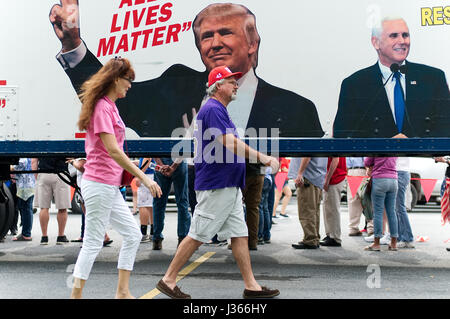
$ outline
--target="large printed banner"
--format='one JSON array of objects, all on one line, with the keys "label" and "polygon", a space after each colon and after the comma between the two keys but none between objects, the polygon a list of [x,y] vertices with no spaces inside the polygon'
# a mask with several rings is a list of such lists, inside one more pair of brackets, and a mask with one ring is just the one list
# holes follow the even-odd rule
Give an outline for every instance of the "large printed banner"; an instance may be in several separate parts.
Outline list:
[{"label": "large printed banner", "polygon": [[[108,60],[117,56],[129,58],[136,72],[136,79],[126,97],[117,101],[120,113],[128,128],[127,138],[157,138],[183,135],[204,100],[208,72],[215,66],[226,65],[234,72],[243,72],[237,97],[227,108],[231,118],[243,136],[266,137],[384,138],[402,135],[409,137],[450,137],[450,99],[447,81],[450,73],[450,2],[434,0],[350,0],[344,1],[322,0],[309,1],[283,0],[272,2],[256,0],[233,1],[224,4],[209,0],[60,0],[0,1],[0,86],[18,87],[17,120],[19,140],[62,140],[82,137],[76,126],[80,108],[77,92],[82,84]],[[1,99],[0,117],[8,107],[8,98]]]}]

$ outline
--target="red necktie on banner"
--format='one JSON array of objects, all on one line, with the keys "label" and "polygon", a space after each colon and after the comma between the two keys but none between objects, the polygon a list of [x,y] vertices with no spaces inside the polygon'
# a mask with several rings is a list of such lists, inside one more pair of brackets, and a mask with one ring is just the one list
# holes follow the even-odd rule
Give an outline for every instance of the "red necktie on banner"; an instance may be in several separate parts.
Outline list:
[{"label": "red necktie on banner", "polygon": [[420,179],[421,186],[425,196],[427,202],[429,201],[431,194],[437,181],[437,179]]},{"label": "red necktie on banner", "polygon": [[281,192],[283,188],[285,182],[287,178],[287,172],[280,172],[276,174],[275,179],[275,184],[278,191]]},{"label": "red necktie on banner", "polygon": [[347,181],[349,185],[352,196],[354,198],[360,185],[361,184],[363,179],[367,177],[365,176],[351,176],[347,175]]}]

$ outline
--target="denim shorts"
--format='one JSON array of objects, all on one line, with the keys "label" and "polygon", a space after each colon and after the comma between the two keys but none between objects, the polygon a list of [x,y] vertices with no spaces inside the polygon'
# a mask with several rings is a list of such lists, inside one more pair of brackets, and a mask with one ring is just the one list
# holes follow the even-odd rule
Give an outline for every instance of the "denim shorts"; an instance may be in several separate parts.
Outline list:
[{"label": "denim shorts", "polygon": [[244,216],[241,190],[237,187],[229,187],[220,189],[201,191],[196,191],[197,203],[188,236],[196,240],[203,242],[208,242],[217,234],[220,241],[231,238],[244,237],[248,237],[248,231]]}]

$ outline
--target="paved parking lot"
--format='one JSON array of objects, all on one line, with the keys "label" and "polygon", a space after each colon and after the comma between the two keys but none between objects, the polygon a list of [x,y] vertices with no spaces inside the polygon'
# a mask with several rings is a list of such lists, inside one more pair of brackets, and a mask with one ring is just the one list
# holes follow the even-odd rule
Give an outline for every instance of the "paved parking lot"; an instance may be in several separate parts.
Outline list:
[{"label": "paved parking lot", "polygon": [[[347,205],[342,205],[341,218],[343,237],[343,247],[323,247],[317,250],[300,251],[292,249],[291,244],[302,239],[302,232],[297,218],[295,197],[288,207],[289,218],[276,218],[272,230],[272,243],[259,246],[257,251],[252,251],[251,256],[255,276],[261,284],[280,289],[281,293],[278,299],[325,299],[420,298],[440,299],[450,297],[450,253],[444,249],[450,245],[450,226],[441,226],[439,207],[434,205],[420,207],[410,214],[414,235],[424,237],[428,241],[415,243],[416,249],[390,252],[384,247],[381,252],[367,252],[363,250],[366,243],[362,237],[349,237],[346,227],[348,219]],[[81,245],[74,242],[63,246],[56,246],[56,213],[52,211],[49,228],[49,246],[39,246],[40,232],[38,215],[34,215],[33,242],[14,243],[9,236],[0,246],[0,299],[67,299],[70,295],[71,273]],[[203,245],[194,255],[186,266],[184,277],[179,281],[179,285],[196,299],[241,299],[244,284],[230,250],[225,246],[218,247]],[[131,291],[138,298],[167,299],[153,288],[165,272],[176,250],[176,215],[172,206],[166,216],[163,250],[153,252],[151,242],[140,245],[131,281]],[[97,259],[85,289],[84,297],[88,299],[113,299],[117,280],[117,258],[121,245],[121,237],[110,228],[108,232],[114,241],[110,247],[103,248]],[[69,215],[66,233],[69,239],[78,238],[80,229],[80,215]]]}]

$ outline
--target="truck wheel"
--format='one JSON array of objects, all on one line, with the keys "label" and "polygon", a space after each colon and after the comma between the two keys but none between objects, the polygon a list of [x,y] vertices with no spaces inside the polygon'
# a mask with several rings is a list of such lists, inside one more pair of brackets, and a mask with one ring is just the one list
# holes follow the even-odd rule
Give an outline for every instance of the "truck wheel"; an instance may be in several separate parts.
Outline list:
[{"label": "truck wheel", "polygon": [[3,225],[0,225],[0,239],[6,236],[11,226],[14,219],[15,210],[15,206],[12,194],[6,184],[2,183],[0,190],[0,212],[4,217]]},{"label": "truck wheel", "polygon": [[74,214],[83,214],[81,206],[78,200],[79,195],[76,192],[72,198],[71,205],[71,213]]},{"label": "truck wheel", "polygon": [[418,199],[418,192],[414,184],[410,184],[411,195],[411,212],[416,205],[417,205]]},{"label": "truck wheel", "polygon": [[3,230],[5,227],[7,215],[6,204],[2,195],[0,195],[0,241],[2,240],[4,236],[3,234]]}]

